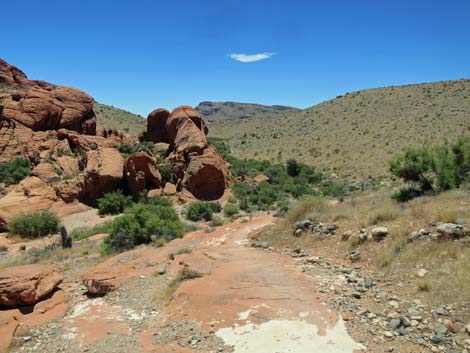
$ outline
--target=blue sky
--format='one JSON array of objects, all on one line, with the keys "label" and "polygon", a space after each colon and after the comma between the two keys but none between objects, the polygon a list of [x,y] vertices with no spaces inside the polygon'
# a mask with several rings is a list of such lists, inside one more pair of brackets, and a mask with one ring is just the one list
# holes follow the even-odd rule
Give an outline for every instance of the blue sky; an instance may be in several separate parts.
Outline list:
[{"label": "blue sky", "polygon": [[[157,107],[171,108],[184,104],[195,105],[204,100],[253,102],[265,104],[278,104],[307,107],[346,92],[374,87],[470,77],[470,0],[427,1],[417,0],[332,0],[328,1],[188,0],[137,0],[131,1],[113,0],[49,1],[24,0],[5,2],[2,6],[0,29],[2,36],[0,57],[22,69],[30,78],[79,87],[100,101],[144,115]],[[258,61],[242,62],[236,60],[262,59]]]}]

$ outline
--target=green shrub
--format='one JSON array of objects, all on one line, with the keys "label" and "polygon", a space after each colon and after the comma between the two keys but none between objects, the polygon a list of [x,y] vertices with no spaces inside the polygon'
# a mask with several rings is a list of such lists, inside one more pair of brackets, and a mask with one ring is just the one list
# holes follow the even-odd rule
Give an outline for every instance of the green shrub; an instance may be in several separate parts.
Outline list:
[{"label": "green shrub", "polygon": [[406,201],[414,197],[430,192],[434,193],[457,188],[466,182],[470,177],[470,136],[459,138],[459,140],[453,144],[446,143],[442,145],[409,149],[389,162],[391,173],[400,178],[408,184],[406,188],[392,196],[399,201]]},{"label": "green shrub", "polygon": [[121,213],[128,207],[132,204],[132,197],[124,195],[120,189],[116,191],[105,194],[102,198],[98,199],[98,211],[100,215],[111,214],[117,214]]},{"label": "green shrub", "polygon": [[184,232],[184,227],[174,209],[166,206],[149,204],[135,204],[125,210],[125,214],[113,220],[109,226],[109,231],[110,235],[105,241],[105,252],[118,251],[125,249],[131,245],[136,246],[142,244],[150,243],[153,238],[158,239],[162,238],[168,241],[181,236]]},{"label": "green shrub", "polygon": [[228,203],[223,207],[224,214],[229,217],[230,217],[240,212],[238,205],[234,204]]},{"label": "green shrub", "polygon": [[196,222],[202,220],[208,221],[212,220],[213,214],[215,212],[220,212],[222,208],[220,204],[211,202],[202,201],[198,201],[191,204],[189,207],[186,215],[189,220]]},{"label": "green shrub", "polygon": [[60,222],[57,216],[52,212],[45,210],[30,212],[21,214],[12,219],[8,226],[9,232],[26,238],[34,238],[41,237],[56,233],[58,232]]},{"label": "green shrub", "polygon": [[150,198],[149,198],[147,202],[148,204],[156,206],[168,207],[172,207],[172,203],[171,199],[164,197],[155,196]]},{"label": "green shrub", "polygon": [[166,163],[162,164],[159,164],[157,167],[162,177],[162,182],[163,184],[168,182],[173,183],[174,183],[173,173],[174,165],[171,163]]},{"label": "green shrub", "polygon": [[290,176],[295,177],[299,175],[300,173],[300,167],[295,159],[289,159],[287,162],[286,166],[287,168],[287,174]]},{"label": "green shrub", "polygon": [[31,165],[29,159],[22,157],[15,157],[12,161],[0,163],[0,181],[8,185],[18,183],[31,173]]}]

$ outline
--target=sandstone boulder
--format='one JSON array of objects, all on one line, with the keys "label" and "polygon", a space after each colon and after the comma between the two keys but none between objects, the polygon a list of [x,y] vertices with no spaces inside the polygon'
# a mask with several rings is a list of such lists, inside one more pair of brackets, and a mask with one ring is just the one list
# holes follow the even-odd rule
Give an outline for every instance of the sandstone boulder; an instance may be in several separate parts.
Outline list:
[{"label": "sandstone boulder", "polygon": [[82,281],[83,285],[87,288],[88,292],[94,294],[105,294],[115,290],[119,285],[118,276],[112,272],[108,271],[101,272],[97,271],[91,271],[82,275]]},{"label": "sandstone boulder", "polygon": [[177,192],[177,187],[173,183],[167,182],[164,187],[163,192],[164,195],[169,196],[175,195]]},{"label": "sandstone boulder", "polygon": [[150,141],[156,143],[168,143],[168,139],[166,130],[166,126],[167,120],[170,114],[168,110],[159,108],[150,113],[147,118],[147,126],[146,130],[142,132],[141,136],[138,137],[142,141]]},{"label": "sandstone boulder", "polygon": [[208,145],[206,136],[208,130],[199,113],[191,107],[183,106],[173,110],[167,120],[166,127],[167,136],[171,147],[175,149],[177,153],[184,153],[188,154],[193,152],[201,154]]},{"label": "sandstone boulder", "polygon": [[101,148],[97,150],[91,150],[86,153],[87,162],[85,172],[85,196],[87,199],[94,200],[100,197],[105,193],[115,190],[119,185],[123,178],[123,169],[124,161],[119,151],[113,148]]},{"label": "sandstone boulder", "polygon": [[0,273],[0,305],[9,306],[18,306],[34,304],[52,292],[63,280],[63,274],[57,267],[48,265],[33,264],[31,265],[19,266],[3,269]]},{"label": "sandstone boulder", "polygon": [[204,200],[215,200],[221,197],[224,193],[227,183],[227,178],[229,166],[221,157],[213,146],[209,146],[204,151],[202,155],[195,155],[190,157],[184,178],[182,182],[183,186],[197,198]]},{"label": "sandstone boulder", "polygon": [[40,163],[34,167],[32,171],[32,175],[35,176],[48,183],[52,183],[60,180],[60,178],[53,164],[49,163]]},{"label": "sandstone boulder", "polygon": [[126,160],[125,165],[125,176],[129,190],[135,199],[137,199],[142,191],[160,188],[162,178],[157,168],[156,159],[145,151],[141,151],[135,153]]}]

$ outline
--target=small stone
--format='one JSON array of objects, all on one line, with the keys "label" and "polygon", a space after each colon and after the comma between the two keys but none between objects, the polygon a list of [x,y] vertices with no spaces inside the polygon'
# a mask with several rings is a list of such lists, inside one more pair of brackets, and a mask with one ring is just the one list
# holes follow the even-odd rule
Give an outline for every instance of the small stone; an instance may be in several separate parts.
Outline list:
[{"label": "small stone", "polygon": [[357,299],[361,299],[362,296],[360,292],[355,292],[352,294],[353,298]]},{"label": "small stone", "polygon": [[388,236],[389,232],[388,228],[386,227],[377,227],[372,229],[371,233],[373,240],[378,241],[380,241],[384,239]]},{"label": "small stone", "polygon": [[417,273],[418,277],[422,278],[425,277],[428,272],[426,269],[420,269]]},{"label": "small stone", "polygon": [[390,330],[394,330],[398,329],[401,324],[401,320],[399,319],[393,319],[388,322],[387,326]]},{"label": "small stone", "polygon": [[434,344],[438,344],[442,342],[443,341],[443,337],[440,335],[433,335],[431,339],[431,340]]},{"label": "small stone", "polygon": [[364,279],[364,287],[369,289],[372,288],[373,284],[373,282],[371,278],[367,276],[365,276]]}]

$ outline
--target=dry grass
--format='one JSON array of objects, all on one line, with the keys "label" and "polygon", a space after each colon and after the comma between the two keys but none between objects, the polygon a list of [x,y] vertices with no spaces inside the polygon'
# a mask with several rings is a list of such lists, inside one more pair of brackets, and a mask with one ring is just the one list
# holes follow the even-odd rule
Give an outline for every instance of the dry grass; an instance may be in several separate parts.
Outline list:
[{"label": "dry grass", "polygon": [[186,266],[184,266],[177,274],[175,278],[170,282],[166,290],[163,295],[163,299],[168,302],[173,298],[173,295],[177,289],[182,283],[186,281],[203,277],[203,274],[197,271],[193,270]]},{"label": "dry grass", "polygon": [[95,103],[94,108],[97,118],[97,123],[103,125],[108,128],[116,128],[120,130],[124,133],[129,133],[136,137],[138,136],[141,131],[145,128],[146,124],[146,120],[142,117],[138,115],[131,113],[121,109],[99,103]]},{"label": "dry grass", "polygon": [[315,220],[319,220],[324,219],[331,206],[325,198],[319,197],[309,196],[305,196],[300,199],[294,203],[287,213],[285,217],[285,221],[287,222],[287,226],[292,225],[296,222],[304,220],[310,217]]},{"label": "dry grass", "polygon": [[[325,256],[345,256],[354,248],[359,247],[363,256],[376,271],[382,273],[384,277],[410,283],[405,290],[410,297],[419,298],[433,305],[462,302],[469,299],[470,286],[470,239],[464,239],[457,242],[448,240],[440,241],[423,240],[407,243],[406,239],[409,234],[422,228],[432,230],[435,223],[454,221],[460,218],[470,222],[470,193],[461,189],[431,197],[419,198],[408,204],[400,205],[390,201],[390,194],[382,191],[347,199],[341,203],[333,205],[327,199],[315,200],[302,200],[293,205],[287,220],[279,222],[261,237],[274,246],[300,247],[307,249],[312,248],[317,253],[325,254]],[[391,234],[383,243],[367,242],[363,244],[353,244],[349,242],[338,242],[338,237],[320,241],[307,237],[292,237],[292,223],[305,218],[311,215],[317,215],[321,221],[333,222],[339,226],[338,235],[347,230],[358,232],[363,226],[369,229],[377,225],[387,226]],[[422,267],[428,271],[424,278],[418,278],[417,273]]]},{"label": "dry grass", "polygon": [[41,248],[36,248],[25,251],[21,251],[14,255],[6,257],[0,260],[0,269],[9,267],[39,263],[56,263],[65,261],[71,264],[73,259],[90,254],[99,253],[99,248],[95,242],[84,242],[76,244],[71,248],[65,249],[58,247],[53,248],[48,246]]}]

